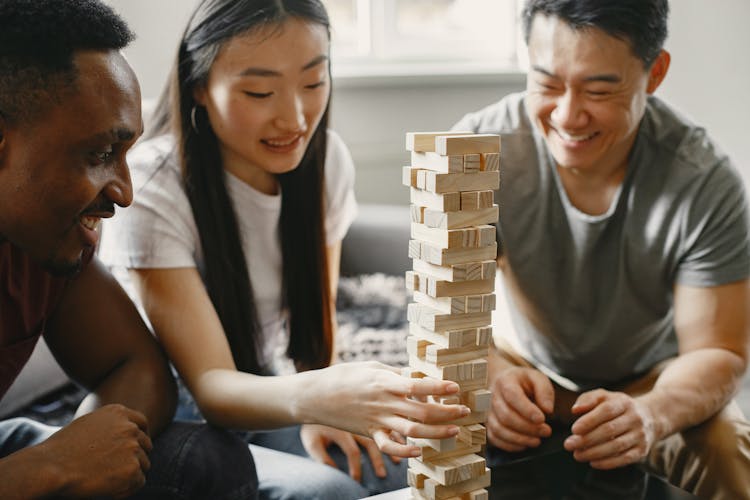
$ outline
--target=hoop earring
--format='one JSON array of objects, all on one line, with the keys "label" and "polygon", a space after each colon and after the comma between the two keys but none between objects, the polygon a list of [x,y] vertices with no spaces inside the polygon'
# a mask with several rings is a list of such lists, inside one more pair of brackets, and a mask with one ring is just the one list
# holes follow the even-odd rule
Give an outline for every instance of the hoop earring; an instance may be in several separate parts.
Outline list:
[{"label": "hoop earring", "polygon": [[192,127],[196,134],[200,134],[197,126],[196,115],[197,109],[197,105],[194,105],[191,110],[190,117],[190,119]]}]

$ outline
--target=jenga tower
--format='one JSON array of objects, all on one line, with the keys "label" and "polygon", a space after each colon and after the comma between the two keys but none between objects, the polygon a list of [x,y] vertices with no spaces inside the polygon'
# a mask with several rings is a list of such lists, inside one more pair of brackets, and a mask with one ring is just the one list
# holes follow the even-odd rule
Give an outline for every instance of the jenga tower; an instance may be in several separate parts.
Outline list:
[{"label": "jenga tower", "polygon": [[461,426],[458,437],[443,440],[409,439],[422,449],[422,457],[409,459],[408,479],[413,499],[446,499],[479,500],[489,498],[485,489],[490,483],[490,472],[480,454],[486,439],[485,423],[490,403],[490,393],[487,387],[487,357],[491,334],[491,312],[495,307],[494,283],[497,251],[496,232],[492,224],[498,221],[499,210],[493,199],[493,191],[499,187],[499,165],[500,139],[498,135],[473,134],[469,132],[407,133],[405,146],[411,153],[411,166],[403,167],[403,183],[411,188],[411,239],[409,243],[409,255],[413,260],[413,270],[406,273],[406,287],[413,291],[414,302],[408,305],[409,335],[407,342],[409,357],[409,371],[412,377],[430,377],[457,382],[461,389],[459,396],[440,398],[443,404],[463,404],[471,408],[472,414],[451,423]]}]

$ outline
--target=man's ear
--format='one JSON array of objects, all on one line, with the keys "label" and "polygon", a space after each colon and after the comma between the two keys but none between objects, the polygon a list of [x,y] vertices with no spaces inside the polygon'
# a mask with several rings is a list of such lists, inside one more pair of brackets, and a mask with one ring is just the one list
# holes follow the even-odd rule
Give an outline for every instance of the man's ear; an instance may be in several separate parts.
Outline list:
[{"label": "man's ear", "polygon": [[666,76],[670,65],[671,57],[669,53],[665,50],[661,50],[654,62],[653,62],[649,71],[649,75],[647,89],[647,93],[651,94],[655,92]]}]

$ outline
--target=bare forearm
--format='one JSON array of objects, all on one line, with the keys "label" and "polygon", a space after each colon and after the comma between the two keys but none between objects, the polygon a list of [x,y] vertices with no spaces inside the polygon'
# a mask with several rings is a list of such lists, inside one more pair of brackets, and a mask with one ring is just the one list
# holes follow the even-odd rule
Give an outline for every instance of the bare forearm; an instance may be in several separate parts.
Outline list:
[{"label": "bare forearm", "polygon": [[176,385],[167,365],[161,357],[153,355],[153,359],[130,360],[115,368],[98,386],[91,388],[92,392],[82,403],[79,407],[76,416],[88,413],[102,406],[113,403],[118,403],[142,413],[148,418],[150,435],[157,435],[173,418],[176,405]]},{"label": "bare forearm", "polygon": [[658,379],[652,391],[640,397],[654,418],[656,437],[660,439],[705,421],[720,410],[731,400],[737,389],[746,368],[746,364],[742,357],[728,350],[713,348],[706,348],[682,354],[665,369]]},{"label": "bare forearm", "polygon": [[19,500],[45,498],[57,494],[62,490],[63,486],[56,471],[55,467],[47,462],[48,458],[40,454],[39,448],[35,446],[18,451],[0,460],[0,498],[7,500]]},{"label": "bare forearm", "polygon": [[300,407],[306,406],[301,400],[306,391],[309,395],[313,390],[313,379],[308,372],[284,376],[263,377],[233,370],[216,369],[208,371],[201,376],[192,390],[199,407],[206,418],[215,425],[231,428],[256,429],[268,429],[310,422],[314,420],[311,415],[302,414]]}]

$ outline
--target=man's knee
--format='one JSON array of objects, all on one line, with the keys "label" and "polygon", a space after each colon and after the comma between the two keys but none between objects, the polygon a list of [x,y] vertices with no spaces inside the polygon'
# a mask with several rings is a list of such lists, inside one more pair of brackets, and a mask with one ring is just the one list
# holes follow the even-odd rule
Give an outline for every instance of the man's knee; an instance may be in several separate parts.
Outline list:
[{"label": "man's knee", "polygon": [[704,423],[669,437],[656,445],[650,457],[650,462],[659,474],[663,475],[672,483],[702,497],[721,499],[731,499],[749,498],[750,493],[750,426],[734,402],[729,404],[725,409]]},{"label": "man's knee", "polygon": [[147,475],[147,484],[139,498],[197,499],[201,498],[224,499],[257,498],[258,482],[253,458],[245,442],[236,435],[225,430],[202,424],[174,422],[154,442],[154,448],[151,455],[152,466]]},{"label": "man's knee", "polygon": [[725,409],[698,426],[683,431],[682,435],[686,446],[697,454],[706,453],[713,459],[721,461],[735,457],[744,446],[747,451],[750,440],[750,425],[746,420],[733,401]]}]

